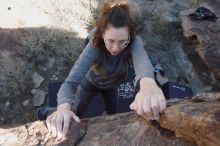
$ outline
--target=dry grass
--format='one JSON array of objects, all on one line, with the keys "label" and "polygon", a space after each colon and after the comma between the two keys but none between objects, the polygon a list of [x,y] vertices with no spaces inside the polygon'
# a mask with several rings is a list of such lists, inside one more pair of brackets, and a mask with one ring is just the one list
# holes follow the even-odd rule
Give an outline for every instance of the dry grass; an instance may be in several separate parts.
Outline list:
[{"label": "dry grass", "polygon": [[[19,52],[19,54],[16,54],[17,51],[13,52],[5,50],[1,50],[0,65],[1,66],[0,71],[1,76],[0,81],[0,93],[2,101],[5,97],[26,96],[30,96],[29,91],[33,88],[33,84],[31,76],[34,72],[39,72],[43,74],[47,82],[49,81],[51,76],[59,69],[56,68],[70,68],[70,64],[72,65],[75,60],[79,55],[83,48],[83,39],[77,38],[75,33],[56,29],[36,28],[23,29],[11,30],[11,32],[16,40],[22,44],[22,51]],[[50,61],[52,58],[55,59],[53,66],[50,66]],[[8,92],[12,90],[14,92]]]},{"label": "dry grass", "polygon": [[0,72],[1,76],[0,85],[0,100],[4,100],[3,101],[8,97],[15,96],[17,96],[24,92],[26,88],[25,83],[27,75],[26,77],[28,70],[26,71],[24,70],[26,63],[25,61],[20,58],[15,57],[11,52],[7,51],[1,51],[0,56],[0,67],[1,65]]}]

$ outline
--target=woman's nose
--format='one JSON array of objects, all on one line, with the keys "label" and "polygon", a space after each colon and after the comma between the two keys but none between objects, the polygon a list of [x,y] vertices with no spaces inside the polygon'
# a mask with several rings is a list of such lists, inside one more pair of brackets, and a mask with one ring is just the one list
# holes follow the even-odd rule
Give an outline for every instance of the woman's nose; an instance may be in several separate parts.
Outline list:
[{"label": "woman's nose", "polygon": [[112,48],[112,52],[113,51],[117,52],[120,51],[120,49],[117,43],[115,43]]}]

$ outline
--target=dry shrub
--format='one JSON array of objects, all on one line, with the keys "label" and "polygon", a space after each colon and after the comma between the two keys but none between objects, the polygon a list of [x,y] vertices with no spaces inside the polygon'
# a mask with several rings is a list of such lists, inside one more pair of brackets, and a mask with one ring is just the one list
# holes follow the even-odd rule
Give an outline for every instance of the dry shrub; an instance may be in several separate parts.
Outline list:
[{"label": "dry shrub", "polygon": [[[28,56],[26,57],[32,58],[37,57],[35,53],[35,51],[42,52],[43,55],[45,53],[48,57],[51,56],[55,57],[59,59],[59,61],[64,62],[68,60],[72,60],[72,58],[78,56],[79,54],[79,49],[83,50],[82,49],[82,40],[79,38],[77,38],[75,33],[74,32],[70,32],[63,30],[56,29],[38,28],[36,29],[32,28],[34,29],[29,29],[25,32],[26,34],[21,37],[19,41],[23,43],[25,49]],[[19,39],[18,37],[15,38]]]},{"label": "dry shrub", "polygon": [[[60,71],[60,75],[63,76],[63,80],[67,74],[64,75],[63,68],[67,69],[69,70],[83,49],[83,39],[77,38],[75,33],[57,29],[39,28],[26,28],[22,29],[11,30],[11,33],[16,40],[21,45],[22,51],[19,51],[17,54],[14,47],[10,50],[1,50],[0,59],[0,95],[2,100],[13,97],[18,96],[30,96],[30,91],[33,87],[33,82],[31,77],[34,72],[38,72],[42,76],[45,78],[45,82],[49,82],[51,77],[55,72]],[[55,60],[51,67],[51,59]]]},{"label": "dry shrub", "polygon": [[25,86],[28,76],[28,74],[27,76],[29,70],[25,70],[26,66],[26,62],[21,58],[15,57],[15,55],[11,52],[4,50],[0,52],[0,72],[1,76],[0,81],[0,100],[3,100],[8,97],[13,96],[17,96],[23,93],[25,93],[24,92],[26,88],[26,84]]}]

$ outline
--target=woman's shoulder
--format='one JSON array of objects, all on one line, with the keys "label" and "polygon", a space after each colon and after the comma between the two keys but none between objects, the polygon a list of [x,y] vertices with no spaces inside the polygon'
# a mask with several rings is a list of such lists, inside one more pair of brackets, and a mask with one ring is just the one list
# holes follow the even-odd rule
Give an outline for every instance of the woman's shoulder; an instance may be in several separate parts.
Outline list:
[{"label": "woman's shoulder", "polygon": [[94,47],[92,39],[91,41],[90,39],[84,50],[86,50],[90,52],[97,52],[97,49]]},{"label": "woman's shoulder", "polygon": [[91,59],[94,60],[97,58],[99,53],[97,48],[94,47],[93,42],[91,39],[87,44],[82,53],[83,54],[85,54],[83,56],[85,57],[86,55],[86,57]]},{"label": "woman's shoulder", "polygon": [[92,40],[94,35],[96,31],[96,28],[94,28],[88,33],[87,38],[90,40]]},{"label": "woman's shoulder", "polygon": [[133,39],[133,42],[142,42],[142,38],[138,35],[135,35]]},{"label": "woman's shoulder", "polygon": [[131,43],[131,49],[136,47],[137,46],[141,46],[139,45],[143,46],[143,42],[141,37],[139,35],[135,35]]}]

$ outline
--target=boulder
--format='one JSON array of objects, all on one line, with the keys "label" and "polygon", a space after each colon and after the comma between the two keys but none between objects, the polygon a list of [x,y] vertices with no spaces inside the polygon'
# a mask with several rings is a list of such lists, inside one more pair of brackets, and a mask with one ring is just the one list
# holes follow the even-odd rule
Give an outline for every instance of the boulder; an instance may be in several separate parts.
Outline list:
[{"label": "boulder", "polygon": [[[194,43],[194,48],[195,50],[201,58],[204,63],[207,67],[210,73],[219,81],[220,81],[220,58],[219,60],[220,52],[220,47],[219,43],[220,37],[220,18],[217,19],[217,22],[207,21],[194,21],[189,18],[188,15],[194,12],[197,9],[188,9],[190,10],[181,11],[180,16],[182,23],[183,33],[185,37],[190,39],[194,39],[195,45]],[[217,17],[220,17],[220,12],[219,8],[209,6],[214,4],[210,2],[210,5],[206,4],[202,4],[201,6],[203,6],[214,12]],[[220,6],[219,2],[217,4]]]},{"label": "boulder", "polygon": [[220,136],[220,93],[215,94],[209,93],[203,93],[192,98],[192,100],[185,100],[179,103],[168,108],[162,116],[160,120],[160,122],[161,126],[172,131],[175,131],[175,135],[178,137],[182,137],[182,138],[194,141],[199,145],[202,146],[208,145],[206,146],[215,146],[220,145],[219,134]]},{"label": "boulder", "polygon": [[144,145],[153,146],[157,145],[164,146],[192,146],[197,145],[202,146],[206,145],[211,146],[216,146],[220,145],[219,134],[220,136],[220,93],[205,93],[196,96],[190,99],[174,100],[167,101],[168,108],[166,110],[161,116],[160,120],[148,122],[143,118],[132,112],[121,114],[102,116],[89,119],[82,119],[80,124],[73,123],[72,121],[67,136],[60,139],[53,138],[49,132],[48,134],[45,122],[39,121],[18,126],[15,125],[1,126],[0,131],[0,145],[63,145],[61,146],[70,145],[95,145],[99,146],[104,145],[120,145],[124,146],[131,145]]}]

